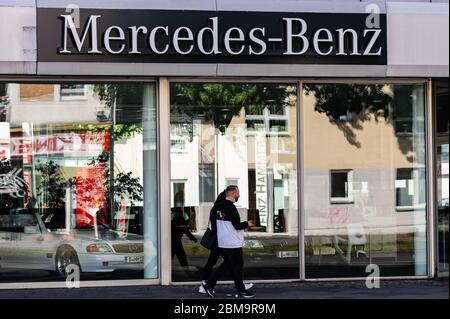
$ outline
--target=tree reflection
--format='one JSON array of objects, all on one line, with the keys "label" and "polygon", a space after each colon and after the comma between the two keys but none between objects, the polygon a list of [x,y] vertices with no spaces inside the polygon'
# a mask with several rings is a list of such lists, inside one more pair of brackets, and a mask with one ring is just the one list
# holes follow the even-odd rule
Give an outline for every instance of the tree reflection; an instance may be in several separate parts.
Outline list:
[{"label": "tree reflection", "polygon": [[[272,114],[281,114],[286,106],[296,106],[296,87],[276,84],[244,83],[174,83],[171,88],[171,122],[178,125],[192,140],[193,132],[192,121],[197,118],[202,120],[206,123],[213,123],[215,128],[224,134],[233,117],[239,117],[243,107],[246,115],[261,114],[265,108],[269,108]],[[315,96],[314,110],[328,117],[330,124],[334,125],[341,131],[348,142],[357,148],[361,148],[361,143],[358,139],[357,131],[363,131],[365,122],[375,121],[377,123],[381,121],[392,126],[398,141],[398,147],[411,163],[419,154],[412,154],[412,131],[400,132],[398,126],[400,122],[405,121],[403,117],[397,117],[396,108],[399,109],[394,93],[403,94],[402,92],[393,92],[393,86],[382,84],[315,84],[305,83],[303,87],[305,96]],[[413,115],[409,109],[406,120],[411,122]]]},{"label": "tree reflection", "polygon": [[[233,117],[239,116],[243,107],[246,114],[262,114],[264,108],[269,107],[272,113],[282,113],[285,106],[294,106],[296,90],[295,86],[289,87],[285,85],[248,83],[250,84],[236,83],[175,83],[171,89],[171,114],[177,118],[174,122],[191,123],[193,118],[200,118],[207,123],[213,123],[220,133],[224,134]],[[192,135],[192,130],[188,130]]]},{"label": "tree reflection", "polygon": [[65,193],[66,182],[61,175],[61,170],[60,165],[51,160],[43,164],[39,163],[36,167],[36,171],[40,172],[41,181],[37,188],[38,193],[37,194],[41,201],[40,204],[41,207],[52,208],[61,208],[65,206],[65,199],[64,201]]},{"label": "tree reflection", "polygon": [[305,96],[313,95],[315,99],[314,110],[327,116],[331,124],[336,126],[342,132],[349,143],[357,148],[361,148],[361,142],[357,140],[356,130],[362,131],[364,128],[363,123],[373,121],[377,123],[382,119],[392,127],[392,133],[396,137],[399,149],[409,162],[420,161],[423,157],[424,148],[417,145],[418,141],[414,139],[415,134],[423,132],[423,128],[417,120],[423,121],[420,108],[424,105],[413,106],[420,101],[420,90],[416,93],[413,85],[361,84],[304,84],[304,92]]},{"label": "tree reflection", "polygon": [[7,118],[8,106],[10,102],[9,98],[6,96],[1,96],[2,93],[0,93],[0,122],[5,122]]},{"label": "tree reflection", "polygon": [[[40,174],[41,181],[37,188],[40,200],[39,207],[48,208],[63,208],[66,204],[65,191],[66,187],[70,186],[74,192],[80,210],[85,212],[92,208],[96,208],[104,214],[109,209],[110,195],[109,189],[111,188],[109,176],[110,172],[108,168],[109,156],[109,152],[103,152],[99,156],[94,158],[88,164],[85,176],[75,176],[65,180],[62,175],[62,169],[60,165],[52,161],[37,165],[36,169]],[[119,205],[121,196],[124,195],[128,198],[131,206],[143,201],[143,188],[139,178],[133,176],[132,172],[120,173],[114,178],[114,202],[116,209]],[[105,224],[108,217],[104,216]],[[4,170],[0,168],[0,173]]]}]

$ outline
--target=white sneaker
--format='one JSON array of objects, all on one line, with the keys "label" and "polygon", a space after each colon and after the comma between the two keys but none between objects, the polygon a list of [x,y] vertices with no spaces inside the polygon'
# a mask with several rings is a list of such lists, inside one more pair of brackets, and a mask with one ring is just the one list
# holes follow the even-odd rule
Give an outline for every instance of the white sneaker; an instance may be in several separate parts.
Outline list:
[{"label": "white sneaker", "polygon": [[198,290],[198,293],[202,294],[206,294],[206,292],[202,284],[201,284]]},{"label": "white sneaker", "polygon": [[[206,292],[202,284],[201,284],[198,290],[198,293],[202,294],[206,294]],[[254,284],[252,283],[244,283],[246,291],[247,290],[248,290],[252,288]]]},{"label": "white sneaker", "polygon": [[254,284],[252,283],[244,283],[245,289],[248,290],[252,288]]},{"label": "white sneaker", "polygon": [[[198,293],[202,294],[206,294],[206,289],[205,291],[204,285],[207,283],[204,281],[203,280],[198,290]],[[214,289],[212,292],[215,293]]]}]

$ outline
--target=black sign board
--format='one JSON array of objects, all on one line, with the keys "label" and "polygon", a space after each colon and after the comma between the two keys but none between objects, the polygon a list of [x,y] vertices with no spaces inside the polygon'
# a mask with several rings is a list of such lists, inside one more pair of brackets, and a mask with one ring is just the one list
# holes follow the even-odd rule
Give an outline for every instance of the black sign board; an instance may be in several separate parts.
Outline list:
[{"label": "black sign board", "polygon": [[371,16],[367,14],[345,13],[242,12],[220,11],[123,10],[109,9],[81,9],[78,16],[70,15],[65,9],[39,8],[38,13],[38,62],[111,62],[134,63],[261,63],[284,64],[353,64],[384,65],[387,61],[386,34],[386,15]]}]

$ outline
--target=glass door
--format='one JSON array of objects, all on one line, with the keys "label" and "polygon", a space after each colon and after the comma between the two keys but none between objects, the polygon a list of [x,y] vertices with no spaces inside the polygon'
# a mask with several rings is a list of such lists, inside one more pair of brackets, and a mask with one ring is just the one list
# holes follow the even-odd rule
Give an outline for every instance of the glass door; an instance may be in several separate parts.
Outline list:
[{"label": "glass door", "polygon": [[296,84],[254,83],[171,83],[170,90],[171,111],[170,116],[171,202],[172,238],[172,281],[198,281],[204,276],[203,269],[210,253],[198,243],[208,224],[209,214],[218,195],[229,185],[238,185],[241,199],[235,204],[242,220],[252,220],[255,226],[246,231],[244,245],[244,280],[299,278],[297,156],[297,124],[296,115],[297,89]]}]

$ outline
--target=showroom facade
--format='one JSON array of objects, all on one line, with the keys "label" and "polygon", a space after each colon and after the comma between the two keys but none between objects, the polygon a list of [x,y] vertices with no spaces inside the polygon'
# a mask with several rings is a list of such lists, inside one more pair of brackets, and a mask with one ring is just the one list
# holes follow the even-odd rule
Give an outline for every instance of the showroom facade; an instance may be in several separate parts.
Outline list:
[{"label": "showroom facade", "polygon": [[23,1],[19,4],[4,0],[0,2],[2,52],[0,56],[0,287],[63,286],[73,264],[81,270],[82,285],[165,284],[199,282],[208,251],[197,244],[208,224],[208,214],[217,196],[227,185],[238,185],[242,196],[236,204],[242,220],[253,220],[256,225],[245,234],[245,278],[254,281],[275,281],[364,279],[370,274],[386,278],[427,278],[448,273],[448,3],[328,1],[260,1],[256,4],[225,1],[124,2],[115,4],[78,2],[79,6],[43,1]]}]

